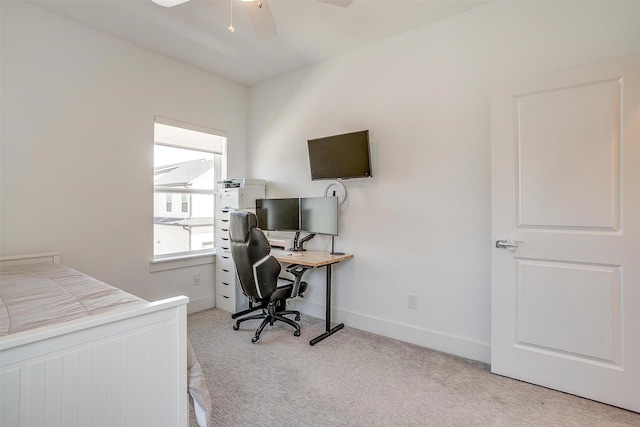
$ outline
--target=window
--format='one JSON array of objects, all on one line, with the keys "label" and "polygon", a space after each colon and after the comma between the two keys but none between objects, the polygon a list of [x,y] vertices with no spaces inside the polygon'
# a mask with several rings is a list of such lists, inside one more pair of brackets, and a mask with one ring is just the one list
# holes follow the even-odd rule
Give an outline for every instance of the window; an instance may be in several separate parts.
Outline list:
[{"label": "window", "polygon": [[202,254],[209,254],[213,253],[214,231],[214,211],[216,183],[222,179],[226,161],[224,154],[227,139],[222,132],[172,120],[156,117],[154,132],[155,141],[154,150],[154,259],[171,258]]},{"label": "window", "polygon": [[181,205],[182,209],[183,214],[184,213],[188,212],[189,204],[189,196],[185,194],[183,194],[182,197],[182,203]]}]

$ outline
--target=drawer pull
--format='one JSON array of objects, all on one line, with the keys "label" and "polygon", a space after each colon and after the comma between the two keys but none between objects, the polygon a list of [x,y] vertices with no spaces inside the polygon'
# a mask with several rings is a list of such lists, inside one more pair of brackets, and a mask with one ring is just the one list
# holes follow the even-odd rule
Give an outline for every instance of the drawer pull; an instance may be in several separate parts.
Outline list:
[{"label": "drawer pull", "polygon": [[222,269],[222,271],[226,272],[230,272],[229,271],[228,269]]},{"label": "drawer pull", "polygon": [[221,296],[224,298],[229,299],[229,297],[228,296],[220,295]]},{"label": "drawer pull", "polygon": [[228,286],[229,286],[229,284],[225,282],[221,282],[223,285]]}]

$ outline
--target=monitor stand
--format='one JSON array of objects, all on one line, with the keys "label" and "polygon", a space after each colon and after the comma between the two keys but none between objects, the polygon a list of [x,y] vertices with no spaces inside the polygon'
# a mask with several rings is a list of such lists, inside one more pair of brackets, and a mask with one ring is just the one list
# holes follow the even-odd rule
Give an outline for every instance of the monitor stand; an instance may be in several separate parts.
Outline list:
[{"label": "monitor stand", "polygon": [[300,232],[298,231],[297,231],[294,238],[293,243],[293,247],[292,245],[291,251],[305,251],[303,244],[308,241],[315,237],[316,234],[310,234],[301,239],[299,239]]},{"label": "monitor stand", "polygon": [[334,246],[334,242],[335,236],[331,236],[331,249],[332,249],[330,253],[332,255],[345,255],[345,253],[343,252],[339,252],[335,251]]}]

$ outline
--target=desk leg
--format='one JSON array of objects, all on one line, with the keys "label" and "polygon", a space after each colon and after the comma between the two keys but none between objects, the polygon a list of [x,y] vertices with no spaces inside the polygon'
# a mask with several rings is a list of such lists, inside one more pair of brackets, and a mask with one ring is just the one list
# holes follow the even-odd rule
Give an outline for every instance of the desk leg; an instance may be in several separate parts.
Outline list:
[{"label": "desk leg", "polygon": [[326,338],[344,327],[344,324],[340,323],[333,328],[331,328],[331,286],[332,288],[331,279],[331,269],[332,271],[331,264],[326,266],[326,300],[325,327],[325,331],[326,332],[311,340],[310,341],[310,345],[312,346]]}]

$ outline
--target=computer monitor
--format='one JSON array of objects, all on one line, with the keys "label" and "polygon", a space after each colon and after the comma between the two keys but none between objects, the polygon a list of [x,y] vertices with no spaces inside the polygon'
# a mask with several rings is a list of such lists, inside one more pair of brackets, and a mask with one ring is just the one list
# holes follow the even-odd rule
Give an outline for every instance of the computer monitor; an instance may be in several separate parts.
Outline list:
[{"label": "computer monitor", "polygon": [[338,201],[337,197],[310,197],[310,198],[300,198],[300,230],[314,234],[320,234],[338,236]]},{"label": "computer monitor", "polygon": [[256,214],[259,228],[263,230],[272,231],[300,231],[300,198],[281,198],[279,199],[256,199]]}]

